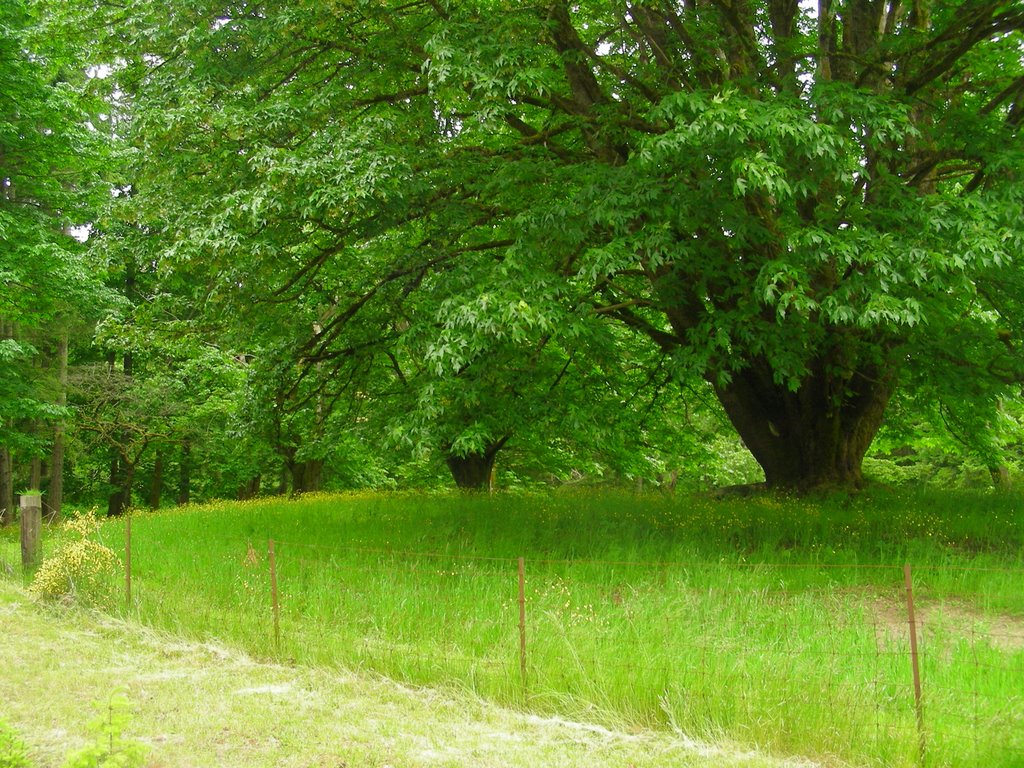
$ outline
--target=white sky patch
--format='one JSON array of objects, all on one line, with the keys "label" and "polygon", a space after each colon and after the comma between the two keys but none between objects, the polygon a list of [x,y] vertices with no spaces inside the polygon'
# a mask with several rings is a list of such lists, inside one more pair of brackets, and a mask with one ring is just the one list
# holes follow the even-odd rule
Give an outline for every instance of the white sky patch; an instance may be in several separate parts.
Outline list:
[{"label": "white sky patch", "polygon": [[88,225],[80,225],[70,226],[66,228],[65,232],[70,236],[79,242],[84,243],[89,239],[92,230],[92,226],[87,224]]}]

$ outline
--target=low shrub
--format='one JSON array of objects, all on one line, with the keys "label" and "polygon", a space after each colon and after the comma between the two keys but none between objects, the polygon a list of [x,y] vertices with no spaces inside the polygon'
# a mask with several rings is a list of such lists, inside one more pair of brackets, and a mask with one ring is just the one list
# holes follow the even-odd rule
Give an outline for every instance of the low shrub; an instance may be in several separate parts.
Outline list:
[{"label": "low shrub", "polygon": [[4,722],[0,720],[0,768],[31,768],[31,764],[28,759],[26,746],[13,729]]},{"label": "low shrub", "polygon": [[120,560],[112,550],[91,538],[100,530],[102,523],[96,516],[94,510],[65,521],[63,528],[72,538],[60,546],[50,557],[46,558],[36,573],[28,592],[38,599],[55,601],[70,600],[90,606],[108,608],[114,605],[117,593],[116,576],[120,568]]},{"label": "low shrub", "polygon": [[104,702],[94,702],[94,706],[101,711],[101,715],[89,725],[94,738],[93,742],[85,747],[69,754],[62,768],[138,768],[144,764],[147,747],[138,741],[125,738],[123,734],[126,727],[131,722],[131,703],[122,691],[116,691]]}]

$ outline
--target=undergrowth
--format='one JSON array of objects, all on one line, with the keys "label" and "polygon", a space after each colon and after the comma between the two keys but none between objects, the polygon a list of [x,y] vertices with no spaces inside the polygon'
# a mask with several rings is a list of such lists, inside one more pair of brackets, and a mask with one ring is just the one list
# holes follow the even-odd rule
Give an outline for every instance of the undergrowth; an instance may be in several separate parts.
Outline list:
[{"label": "undergrowth", "polygon": [[0,719],[0,768],[31,768],[31,764],[28,759],[26,746],[14,729]]},{"label": "undergrowth", "polygon": [[73,517],[62,524],[64,536],[55,551],[45,558],[35,574],[28,592],[38,599],[51,600],[72,599],[82,605],[110,609],[117,597],[115,582],[116,575],[121,573],[122,565],[116,554],[96,538],[102,526],[102,521],[98,520],[93,510]]},{"label": "undergrowth", "polygon": [[131,721],[131,703],[124,691],[117,690],[111,693],[106,700],[93,702],[93,706],[99,714],[88,726],[93,738],[89,744],[68,754],[62,768],[138,768],[144,764],[148,748],[140,742],[126,737],[124,732]]},{"label": "undergrowth", "polygon": [[[93,702],[93,706],[100,713],[88,726],[93,740],[87,745],[68,754],[62,768],[142,768],[148,748],[143,743],[124,737],[124,731],[131,721],[131,704],[124,691],[114,691],[105,701]],[[32,763],[29,759],[27,746],[14,729],[0,719],[0,768],[32,768]]]}]

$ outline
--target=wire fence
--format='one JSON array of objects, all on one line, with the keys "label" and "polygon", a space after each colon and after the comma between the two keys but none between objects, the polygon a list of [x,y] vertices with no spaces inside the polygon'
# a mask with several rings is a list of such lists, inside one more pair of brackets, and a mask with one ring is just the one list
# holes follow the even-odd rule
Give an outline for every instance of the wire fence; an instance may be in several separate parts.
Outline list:
[{"label": "wire fence", "polygon": [[[146,622],[183,627],[240,642],[271,657],[373,670],[416,684],[455,684],[532,711],[672,727],[692,738],[762,745],[775,753],[831,757],[857,764],[895,766],[1024,766],[1024,619],[1002,610],[983,610],[932,585],[941,578],[995,575],[1024,582],[1024,570],[862,565],[563,559],[531,556],[499,557],[224,536],[191,550],[132,533],[130,516],[124,530],[124,604],[131,616]],[[0,556],[0,568],[14,573],[14,565]]]}]

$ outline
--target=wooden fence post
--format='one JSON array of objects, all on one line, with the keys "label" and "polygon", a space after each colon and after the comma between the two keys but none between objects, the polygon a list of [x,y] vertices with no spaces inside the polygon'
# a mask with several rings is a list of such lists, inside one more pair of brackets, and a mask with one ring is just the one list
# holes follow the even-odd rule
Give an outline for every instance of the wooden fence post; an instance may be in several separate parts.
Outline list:
[{"label": "wooden fence post", "polygon": [[519,648],[521,679],[523,691],[525,696],[527,689],[526,633],[525,590],[525,565],[523,557],[518,557],[518,590],[519,612]]},{"label": "wooden fence post", "polygon": [[22,563],[24,570],[29,570],[38,565],[40,559],[41,545],[41,520],[42,500],[39,494],[20,495],[20,524]]},{"label": "wooden fence post", "polygon": [[268,553],[270,577],[272,609],[275,646],[276,651],[280,652],[280,610],[278,590],[274,540],[270,539],[268,545]]},{"label": "wooden fence post", "polygon": [[921,767],[925,765],[926,757],[926,735],[924,723],[922,691],[918,647],[918,638],[914,607],[912,571],[909,563],[904,565],[904,580],[910,641],[911,662],[915,702],[915,710],[918,736],[919,758]]}]

